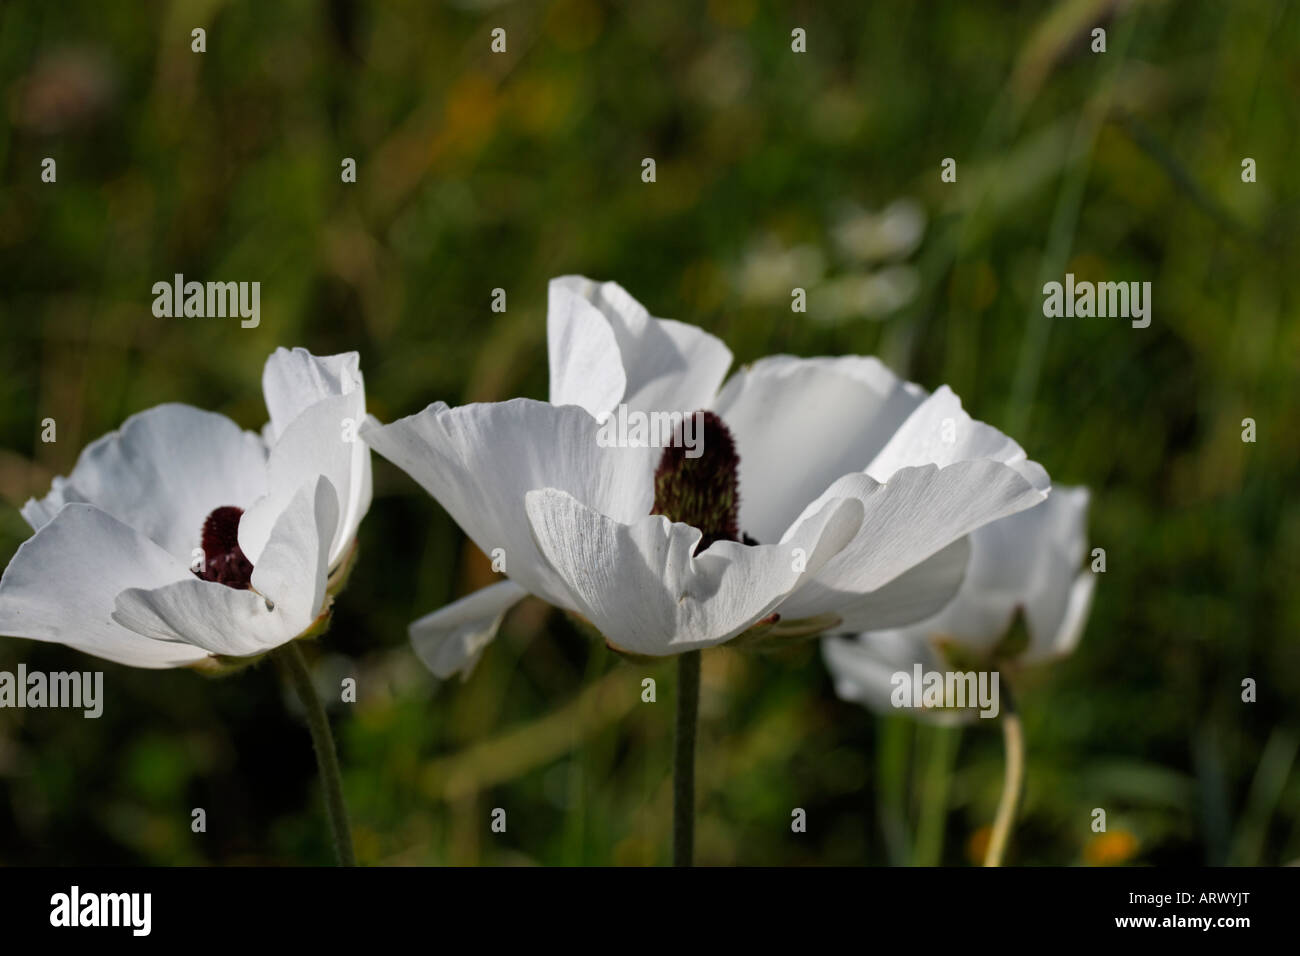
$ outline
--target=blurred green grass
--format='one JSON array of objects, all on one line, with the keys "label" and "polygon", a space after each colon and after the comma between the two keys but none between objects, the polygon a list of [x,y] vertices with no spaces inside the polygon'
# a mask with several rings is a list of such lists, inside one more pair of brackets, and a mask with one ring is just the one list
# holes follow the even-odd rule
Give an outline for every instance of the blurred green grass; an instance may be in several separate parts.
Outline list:
[{"label": "blurred green grass", "polygon": [[[429,404],[545,396],[545,281],[571,271],[618,281],[651,309],[722,335],[741,364],[767,354],[878,354],[927,388],[950,383],[974,416],[1009,430],[1057,480],[1094,489],[1090,536],[1109,561],[1080,651],[1019,690],[1029,748],[1029,781],[1011,863],[1280,863],[1300,858],[1300,779],[1293,770],[1300,695],[1300,510],[1295,507],[1300,339],[1295,288],[1300,11],[1286,3],[798,4],[713,0],[706,4],[329,2],[19,3],[0,6],[0,169],[0,561],[28,534],[16,508],[127,415],[163,401],[188,401],[261,427],[260,366],[276,345],[361,351],[371,411],[388,421]],[[514,610],[470,682],[437,685],[408,651],[407,622],[490,579],[485,561],[410,479],[376,458],[376,501],[361,533],[362,558],[316,659],[323,688],[357,674],[359,703],[334,709],[360,858],[369,863],[664,863],[668,855],[672,668],[625,664],[534,601]],[[97,722],[60,712],[0,710],[0,863],[97,862],[198,863],[329,861],[308,737],[267,666],[220,681],[106,666],[106,712]],[[1002,759],[995,731],[927,728],[837,702],[813,645],[775,656],[705,655],[698,858],[716,864],[969,863],[997,799]],[[845,202],[873,211],[910,196],[928,213],[912,302],[882,319],[819,314],[818,282],[862,271],[831,238]],[[1080,277],[1152,281],[1155,318],[1145,331],[1113,319],[1044,320],[1039,286],[1067,270]],[[152,317],[150,286],[174,275],[262,282],[262,325]],[[739,278],[756,248],[816,250],[827,276],[809,275],[810,315],[750,296]],[[0,640],[0,668],[86,668],[89,660],[60,646]],[[1091,834],[1092,808],[1108,810],[1108,841]],[[1088,52],[1092,25],[1107,27],[1108,53]],[[489,53],[489,30],[507,29],[508,54]],[[641,677],[658,679],[658,703],[640,703]],[[44,156],[58,159],[58,185],[39,182]],[[190,808],[207,809],[208,833],[190,833]],[[489,832],[491,808],[507,808],[507,834]],[[357,158],[358,183],[338,182],[344,156]],[[940,183],[939,161],[957,158],[958,183]],[[790,53],[792,27],[808,31],[808,54]],[[1258,703],[1240,702],[1241,678],[1259,681]],[[1240,182],[1241,157],[1258,161],[1258,183]],[[790,833],[792,808],[808,810],[808,833]],[[190,52],[190,29],[208,30],[206,54]],[[44,417],[58,421],[58,443],[39,442]],[[657,158],[658,182],[640,182],[644,156]],[[1242,418],[1257,420],[1258,443],[1240,442]],[[508,312],[489,311],[495,287],[507,289]]]}]

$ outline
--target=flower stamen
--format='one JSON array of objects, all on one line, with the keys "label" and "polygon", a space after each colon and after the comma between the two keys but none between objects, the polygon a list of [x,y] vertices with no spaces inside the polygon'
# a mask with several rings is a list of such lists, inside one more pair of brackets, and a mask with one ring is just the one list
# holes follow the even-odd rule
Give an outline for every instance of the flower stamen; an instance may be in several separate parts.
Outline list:
[{"label": "flower stamen", "polygon": [[[709,411],[694,412],[702,425],[702,433],[693,449],[688,449],[683,439],[683,425],[679,424],[672,444],[665,448],[654,476],[655,498],[651,514],[664,515],[673,521],[689,524],[703,532],[695,551],[697,555],[716,541],[740,541],[741,537],[738,528],[739,495],[738,484],[739,457],[730,431],[719,416]],[[697,457],[689,457],[688,450],[699,451]]]},{"label": "flower stamen", "polygon": [[234,506],[221,506],[212,511],[205,520],[202,531],[201,544],[204,556],[202,570],[194,572],[198,577],[236,589],[250,589],[253,566],[239,546],[237,533],[243,510]]}]

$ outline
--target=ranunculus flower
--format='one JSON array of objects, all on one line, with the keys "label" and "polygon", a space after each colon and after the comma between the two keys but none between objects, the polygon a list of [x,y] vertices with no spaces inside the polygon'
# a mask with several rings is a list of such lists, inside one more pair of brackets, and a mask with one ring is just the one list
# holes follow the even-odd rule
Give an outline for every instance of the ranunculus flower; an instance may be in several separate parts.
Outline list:
[{"label": "ranunculus flower", "polygon": [[121,428],[85,447],[70,476],[56,478],[47,497],[27,502],[21,513],[36,533],[20,546],[0,580],[0,633],[64,644],[111,661],[150,669],[179,666],[220,667],[223,659],[263,654],[325,622],[330,610],[331,575],[344,572],[372,494],[369,450],[354,434],[365,415],[364,388],[356,352],[318,358],[302,349],[278,349],[266,362],[262,383],[270,419],[262,435],[244,431],[226,417],[180,404],[165,404],[130,417]]},{"label": "ranunculus flower", "polygon": [[[968,571],[955,598],[935,616],[905,627],[824,639],[823,654],[839,697],[864,704],[879,713],[898,713],[891,700],[895,673],[912,674],[918,662],[926,672],[997,670],[1013,665],[1041,662],[1071,653],[1082,635],[1091,606],[1095,577],[1085,564],[1088,489],[1056,485],[1046,501],[1030,509],[981,527],[970,536],[971,554]],[[974,717],[973,710],[928,710],[905,711],[947,722]]]},{"label": "ranunculus flower", "polygon": [[[900,380],[874,358],[769,358],[740,369],[723,385],[732,355],[718,339],[690,325],[654,318],[619,285],[566,276],[552,281],[549,292],[550,403],[524,399],[451,408],[440,402],[388,426],[368,421],[362,434],[374,449],[404,469],[441,503],[481,550],[505,557],[507,578],[412,624],[412,642],[427,665],[441,677],[470,668],[510,607],[528,592],[590,621],[617,650],[657,657],[739,640],[754,646],[831,631],[864,630],[913,623],[938,611],[956,592],[966,568],[970,531],[1044,500],[1048,475],[1007,436],[970,418],[947,387],[932,394]],[[627,412],[706,412],[702,455],[690,459],[683,448],[613,447],[600,439],[603,420]]]}]

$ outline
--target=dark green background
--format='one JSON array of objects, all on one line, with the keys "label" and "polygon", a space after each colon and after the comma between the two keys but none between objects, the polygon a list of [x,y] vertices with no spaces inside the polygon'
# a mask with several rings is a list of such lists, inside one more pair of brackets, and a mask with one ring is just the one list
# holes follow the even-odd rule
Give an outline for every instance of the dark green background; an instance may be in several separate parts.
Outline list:
[{"label": "dark green background", "polygon": [[[0,562],[29,532],[16,509],[130,413],[175,399],[222,411],[250,429],[262,426],[261,364],[276,345],[361,352],[371,411],[388,421],[431,403],[546,396],[545,282],[564,272],[617,280],[655,313],[697,323],[726,339],[740,363],[774,352],[876,354],[930,389],[948,382],[973,415],[1009,431],[1059,481],[1093,488],[1090,538],[1109,558],[1079,652],[1018,687],[1028,737],[1028,786],[1010,863],[1280,863],[1300,858],[1300,777],[1295,772],[1300,692],[1297,248],[1300,12],[1293,2],[1045,3],[614,3],[82,2],[0,5]],[[625,664],[535,602],[519,606],[469,682],[437,686],[406,645],[408,621],[491,579],[484,560],[414,482],[377,458],[375,503],[361,531],[361,561],[315,656],[323,689],[355,674],[361,700],[334,708],[359,856],[364,863],[660,863],[668,859],[672,667]],[[331,859],[307,734],[267,665],[221,680],[105,665],[106,713],[95,722],[68,711],[0,711],[0,862],[283,863]],[[777,657],[705,654],[697,857],[713,864],[968,863],[996,803],[1003,765],[995,727],[946,732],[837,702],[813,644]],[[819,248],[832,278],[857,271],[830,239],[842,202],[876,209],[906,195],[928,212],[915,300],[887,318],[818,320],[818,276],[807,276],[809,315],[791,313],[788,296],[757,302],[736,275],[757,243]],[[1064,275],[1153,282],[1154,316],[1147,330],[1118,319],[1043,319],[1040,288]],[[150,287],[179,271],[189,278],[262,282],[262,326],[242,331],[235,320],[154,318]],[[81,670],[99,662],[58,646],[0,639],[0,669]],[[641,677],[659,678],[659,702],[640,703]],[[1108,840],[1089,830],[1094,807],[1108,810]],[[1089,52],[1088,30],[1107,28],[1108,52]],[[507,29],[508,53],[489,53],[489,30]],[[958,183],[940,183],[940,159],[958,159]],[[342,157],[357,158],[359,182],[339,182]],[[208,833],[190,833],[190,808],[207,809]],[[508,810],[507,834],[488,831],[492,807]],[[44,156],[57,158],[58,184],[39,182]],[[808,810],[808,833],[789,832],[793,807]],[[207,53],[190,52],[190,29],[207,28]],[[40,443],[42,418],[57,419],[58,443]],[[1240,702],[1242,678],[1258,680],[1258,703]],[[790,52],[793,27],[807,30],[808,53]],[[1257,160],[1258,183],[1240,182],[1244,156]],[[494,287],[507,289],[508,312],[489,311]],[[657,183],[640,181],[645,156],[657,158]],[[1258,442],[1240,441],[1244,417],[1256,419]]]}]

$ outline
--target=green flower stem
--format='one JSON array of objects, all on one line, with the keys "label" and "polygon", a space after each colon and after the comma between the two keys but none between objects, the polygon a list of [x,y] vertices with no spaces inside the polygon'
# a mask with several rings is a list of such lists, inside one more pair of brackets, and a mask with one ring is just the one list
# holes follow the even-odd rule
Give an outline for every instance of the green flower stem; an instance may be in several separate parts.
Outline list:
[{"label": "green flower stem", "polygon": [[1003,787],[984,861],[985,867],[997,867],[1001,865],[1013,823],[1023,779],[1024,765],[1024,745],[1022,725],[1009,690],[1003,690],[1001,719],[1006,757]]},{"label": "green flower stem", "polygon": [[693,864],[695,795],[695,750],[699,700],[701,651],[691,651],[678,656],[678,672],[676,718],[674,741],[673,866],[687,867]]},{"label": "green flower stem", "polygon": [[954,761],[962,731],[960,727],[935,726],[919,728],[925,731],[929,742],[929,748],[923,786],[920,797],[919,817],[912,864],[919,866],[938,866],[942,861],[950,785]]},{"label": "green flower stem", "polygon": [[342,789],[341,774],[334,740],[326,713],[313,685],[304,655],[297,641],[291,641],[274,651],[272,655],[281,669],[286,679],[294,688],[305,709],[320,774],[324,799],[330,823],[339,866],[356,866],[349,821]]}]

